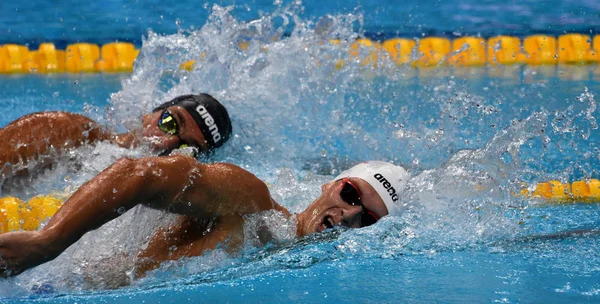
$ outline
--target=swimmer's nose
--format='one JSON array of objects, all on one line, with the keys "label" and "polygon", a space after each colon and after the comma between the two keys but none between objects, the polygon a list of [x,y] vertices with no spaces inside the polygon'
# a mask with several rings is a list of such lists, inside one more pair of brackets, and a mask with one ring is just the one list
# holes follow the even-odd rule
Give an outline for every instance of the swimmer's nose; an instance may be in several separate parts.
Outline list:
[{"label": "swimmer's nose", "polygon": [[150,123],[148,124],[144,124],[143,127],[143,131],[142,133],[144,137],[151,137],[155,136],[158,137],[163,136],[166,134],[156,125],[154,125]]},{"label": "swimmer's nose", "polygon": [[360,223],[363,210],[361,206],[356,206],[348,205],[348,208],[346,208],[342,209],[342,223],[347,226],[352,228],[356,228],[360,227]]},{"label": "swimmer's nose", "polygon": [[[153,114],[155,113],[150,113],[152,114],[147,114],[142,117],[142,132],[143,136],[147,137],[154,136],[158,136],[158,134],[153,134],[157,128],[160,132],[160,129],[158,128],[157,121],[157,117],[155,118]],[[153,126],[156,127],[156,128],[153,128]]]}]

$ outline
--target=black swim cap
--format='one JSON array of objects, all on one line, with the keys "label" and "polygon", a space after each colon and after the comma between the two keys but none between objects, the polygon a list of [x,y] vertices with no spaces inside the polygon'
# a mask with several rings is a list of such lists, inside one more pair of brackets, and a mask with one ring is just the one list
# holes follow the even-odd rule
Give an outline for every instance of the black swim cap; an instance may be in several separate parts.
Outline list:
[{"label": "black swim cap", "polygon": [[185,95],[177,97],[170,101],[164,103],[153,110],[153,112],[162,110],[172,106],[182,106],[193,118],[203,134],[210,151],[211,150],[218,147],[228,140],[232,132],[232,127],[229,115],[225,107],[210,95],[204,93],[197,95]]}]

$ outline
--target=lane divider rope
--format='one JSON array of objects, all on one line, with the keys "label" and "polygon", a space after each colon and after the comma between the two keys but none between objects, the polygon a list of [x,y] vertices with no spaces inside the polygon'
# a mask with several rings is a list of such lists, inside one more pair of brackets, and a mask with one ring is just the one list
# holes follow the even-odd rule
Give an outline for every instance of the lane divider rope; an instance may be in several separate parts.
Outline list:
[{"label": "lane divider rope", "polygon": [[64,199],[50,195],[36,196],[25,202],[15,197],[9,196],[0,198],[0,233],[19,230],[38,230],[41,224],[48,220],[61,206]]},{"label": "lane divider rope", "polygon": [[[549,35],[533,35],[522,38],[504,35],[487,38],[469,36],[452,39],[437,37],[427,37],[420,39],[392,38],[381,42],[368,39],[359,39],[350,43],[332,39],[331,44],[349,46],[347,59],[333,62],[339,69],[352,60],[359,60],[361,65],[370,65],[377,66],[389,61],[401,66],[407,66],[415,68],[432,68],[444,66],[469,66],[519,65],[600,64],[600,35],[593,36],[575,33],[561,35],[557,37]],[[131,72],[139,52],[132,43],[116,42],[100,46],[96,44],[86,43],[69,44],[65,50],[58,50],[53,43],[41,43],[37,50],[29,50],[27,46],[15,44],[5,44],[0,47],[0,73],[82,73],[105,72]],[[180,69],[191,70],[195,67],[196,60],[191,60],[181,64]],[[236,45],[243,52],[248,49],[251,42],[246,41]]]},{"label": "lane divider rope", "polygon": [[521,190],[520,195],[528,199],[535,199],[547,203],[600,203],[600,180],[596,179],[588,179],[586,180],[581,180],[570,183],[564,183],[557,180],[553,180],[546,182],[537,183],[534,187],[528,187]]}]

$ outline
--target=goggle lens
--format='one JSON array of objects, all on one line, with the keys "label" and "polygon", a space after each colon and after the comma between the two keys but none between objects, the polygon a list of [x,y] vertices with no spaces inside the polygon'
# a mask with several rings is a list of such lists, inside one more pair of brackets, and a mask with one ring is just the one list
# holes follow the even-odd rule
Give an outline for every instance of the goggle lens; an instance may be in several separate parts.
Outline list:
[{"label": "goggle lens", "polygon": [[160,118],[158,121],[158,125],[159,129],[167,134],[174,135],[178,134],[178,127],[177,122],[174,117],[169,111],[165,109],[162,113]]},{"label": "goggle lens", "polygon": [[372,212],[366,209],[362,203],[361,198],[361,194],[359,190],[351,181],[347,179],[343,179],[344,185],[340,193],[342,200],[348,204],[354,206],[362,206],[361,227],[369,226],[375,223],[379,220],[379,217]]}]

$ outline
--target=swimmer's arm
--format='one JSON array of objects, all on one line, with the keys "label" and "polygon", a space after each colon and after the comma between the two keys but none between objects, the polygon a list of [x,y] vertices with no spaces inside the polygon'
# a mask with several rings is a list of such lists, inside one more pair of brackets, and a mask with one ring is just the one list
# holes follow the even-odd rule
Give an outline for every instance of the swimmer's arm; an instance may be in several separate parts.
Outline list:
[{"label": "swimmer's arm", "polygon": [[[75,147],[87,142],[94,142],[100,140],[110,139],[111,134],[94,121],[84,116],[77,114],[65,112],[42,112],[26,115],[16,120],[0,129],[0,168],[4,168],[6,163],[14,165],[20,163],[27,165],[30,161],[57,151]],[[2,172],[7,174],[10,172]]]},{"label": "swimmer's arm", "polygon": [[180,214],[194,217],[207,218],[237,214],[238,215],[253,213],[274,208],[267,186],[252,174],[234,165],[228,164],[203,164],[190,157],[179,155],[165,157],[151,157],[136,159],[123,158],[78,189],[65,203],[46,226],[44,230],[55,230],[59,238],[67,238],[64,242],[71,244],[88,231],[98,228],[138,204],[144,204],[153,208],[167,210]]},{"label": "swimmer's arm", "polygon": [[25,232],[0,235],[0,258],[4,259],[5,267],[17,273],[53,259],[87,232],[98,228],[138,204],[143,203],[153,208],[168,209],[184,215],[199,217],[215,217],[231,215],[241,215],[271,209],[285,210],[271,200],[267,186],[250,173],[236,166],[228,164],[203,165],[190,157],[177,155],[168,157],[153,157],[137,159],[121,159],[82,186],[69,198],[52,218],[42,231],[29,233]]}]

